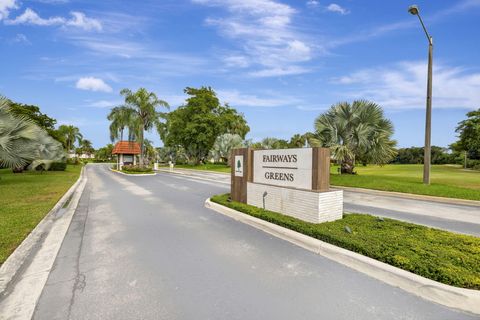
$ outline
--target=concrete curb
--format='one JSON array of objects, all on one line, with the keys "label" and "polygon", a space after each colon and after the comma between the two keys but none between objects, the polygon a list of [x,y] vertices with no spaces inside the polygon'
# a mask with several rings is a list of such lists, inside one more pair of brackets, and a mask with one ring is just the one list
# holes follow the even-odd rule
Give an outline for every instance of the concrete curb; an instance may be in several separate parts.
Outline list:
[{"label": "concrete curb", "polygon": [[87,180],[84,166],[77,180],[10,256],[0,268],[0,309],[1,319],[30,319],[47,279],[67,231],[74,213],[84,189]]},{"label": "concrete curb", "polygon": [[291,230],[248,215],[213,202],[207,199],[204,206],[236,220],[249,225],[315,253],[320,255],[377,279],[393,286],[398,287],[421,298],[453,308],[476,314],[480,314],[480,291],[455,287],[437,282],[373,259],[336,246],[327,243]]},{"label": "concrete curb", "polygon": [[[386,191],[371,189],[351,187],[332,185],[331,188],[339,189],[347,191],[353,191],[372,195],[389,196],[408,199],[429,201],[449,204],[458,205],[467,205],[476,207],[480,207],[480,201],[464,199],[452,198],[415,194],[390,191]],[[225,173],[221,172],[206,170],[200,170],[184,168],[177,168],[177,170],[182,170],[196,172],[204,172],[217,174],[224,175],[230,175],[229,173]]]},{"label": "concrete curb", "polygon": [[158,174],[156,173],[140,174],[129,174],[115,170],[111,168],[109,168],[110,171],[120,174],[128,176],[154,176]]},{"label": "concrete curb", "polygon": [[371,195],[388,196],[407,199],[420,200],[442,203],[456,205],[464,205],[476,207],[480,207],[480,201],[463,199],[453,198],[449,198],[434,196],[423,195],[406,193],[370,189],[350,187],[340,186],[336,186],[332,185],[332,188],[341,189],[341,190],[358,192],[359,193],[363,193]]}]

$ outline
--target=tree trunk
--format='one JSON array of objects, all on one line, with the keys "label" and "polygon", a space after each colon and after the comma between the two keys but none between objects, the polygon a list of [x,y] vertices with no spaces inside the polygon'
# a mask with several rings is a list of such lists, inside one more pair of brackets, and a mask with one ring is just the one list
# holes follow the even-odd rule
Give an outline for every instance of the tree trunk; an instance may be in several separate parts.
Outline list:
[{"label": "tree trunk", "polygon": [[141,167],[144,167],[144,127],[145,126],[141,125],[140,130],[140,138],[139,136],[141,150],[139,162]]},{"label": "tree trunk", "polygon": [[354,169],[354,161],[350,159],[347,159],[341,163],[341,174],[355,174]]}]

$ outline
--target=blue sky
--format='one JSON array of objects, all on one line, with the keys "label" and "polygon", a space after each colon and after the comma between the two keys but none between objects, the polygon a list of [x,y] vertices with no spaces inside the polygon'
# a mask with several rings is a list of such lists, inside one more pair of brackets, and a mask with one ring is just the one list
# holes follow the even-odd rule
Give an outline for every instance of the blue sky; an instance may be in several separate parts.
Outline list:
[{"label": "blue sky", "polygon": [[[251,128],[248,137],[256,141],[268,136],[287,139],[294,134],[313,130],[313,120],[334,103],[362,98],[372,100],[380,104],[395,126],[395,138],[401,147],[423,145],[425,109],[427,41],[417,18],[407,13],[411,1],[295,0],[146,0],[142,1],[30,0],[0,0],[0,42],[1,62],[0,93],[18,102],[39,105],[44,112],[64,123],[78,126],[85,137],[93,141],[95,148],[109,143],[107,115],[110,108],[123,102],[118,92],[125,87],[133,89],[144,87],[155,92],[175,109],[184,101],[183,89],[187,86],[210,86],[216,90],[222,102],[227,102],[245,115]],[[454,129],[468,111],[480,107],[480,0],[459,1],[417,1],[426,24],[434,39],[433,140],[434,145],[446,146],[455,140]],[[148,136],[157,144],[161,144],[157,134],[153,132]]]}]

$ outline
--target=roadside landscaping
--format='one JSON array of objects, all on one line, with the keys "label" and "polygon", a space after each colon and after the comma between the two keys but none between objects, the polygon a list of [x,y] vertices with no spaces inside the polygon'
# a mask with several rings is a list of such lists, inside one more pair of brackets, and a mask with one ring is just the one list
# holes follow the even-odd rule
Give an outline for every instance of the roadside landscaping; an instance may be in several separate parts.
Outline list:
[{"label": "roadside landscaping", "polygon": [[364,255],[414,273],[424,277],[450,285],[471,289],[480,289],[480,239],[472,236],[462,235],[395,220],[360,214],[346,214],[343,219],[332,222],[317,224],[305,222],[298,219],[237,202],[229,201],[229,194],[212,196],[211,201],[250,215],[329,243]]},{"label": "roadside landscaping", "polygon": [[26,171],[22,173],[14,174],[11,169],[0,169],[0,266],[7,258],[24,239],[36,226],[54,206],[78,178],[82,167],[81,165],[68,165],[65,171],[50,171],[46,172]]},{"label": "roadside landscaping", "polygon": [[111,168],[113,171],[120,172],[127,174],[133,174],[131,175],[140,174],[150,174],[154,173],[153,168],[148,166],[143,167],[130,165],[126,165],[122,167],[122,170],[117,170],[117,165],[113,165]]}]

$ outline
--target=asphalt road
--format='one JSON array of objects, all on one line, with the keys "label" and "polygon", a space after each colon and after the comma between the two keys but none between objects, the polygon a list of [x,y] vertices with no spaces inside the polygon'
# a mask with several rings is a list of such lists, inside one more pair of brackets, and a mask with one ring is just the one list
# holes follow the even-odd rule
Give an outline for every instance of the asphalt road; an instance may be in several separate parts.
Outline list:
[{"label": "asphalt road", "polygon": [[[344,208],[345,212],[354,213],[364,213],[406,221],[427,226],[480,237],[480,205],[451,204],[415,199],[410,199],[389,195],[355,191],[351,190],[344,190]],[[210,181],[216,181],[219,185],[223,184],[227,193],[230,185],[230,176],[222,173],[206,172],[187,170],[175,169],[175,173],[181,176]]]},{"label": "asphalt road", "polygon": [[129,177],[108,171],[105,165],[88,165],[86,169],[89,180],[34,314],[34,319],[303,319],[476,319],[476,317],[429,302],[334,262],[207,209],[203,205],[206,198],[213,194],[225,192],[225,186],[217,182],[196,180],[166,173],[148,177]]}]

